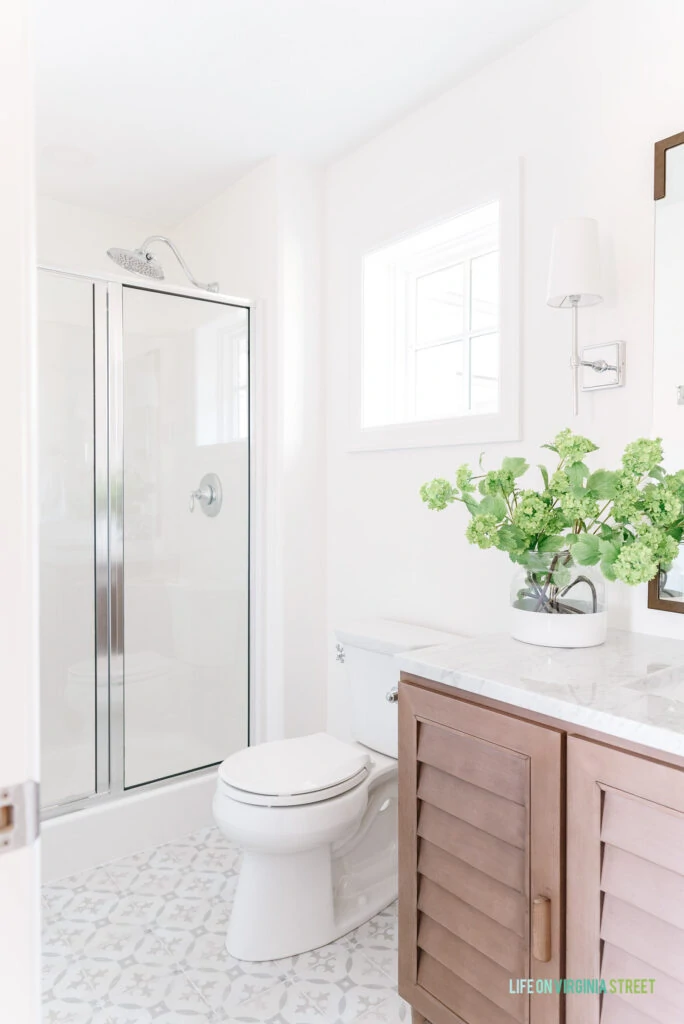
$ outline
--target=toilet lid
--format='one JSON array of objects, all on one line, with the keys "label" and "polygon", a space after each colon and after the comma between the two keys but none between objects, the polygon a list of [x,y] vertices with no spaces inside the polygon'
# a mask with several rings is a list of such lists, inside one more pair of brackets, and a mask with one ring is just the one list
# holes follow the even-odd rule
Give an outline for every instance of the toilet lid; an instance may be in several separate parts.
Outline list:
[{"label": "toilet lid", "polygon": [[279,802],[289,799],[297,803],[311,802],[338,794],[355,786],[367,776],[371,760],[370,754],[357,746],[345,743],[325,733],[319,733],[308,736],[259,744],[245,749],[229,757],[219,768],[219,776],[232,790],[241,791],[244,802],[262,803],[261,798],[277,798]]}]

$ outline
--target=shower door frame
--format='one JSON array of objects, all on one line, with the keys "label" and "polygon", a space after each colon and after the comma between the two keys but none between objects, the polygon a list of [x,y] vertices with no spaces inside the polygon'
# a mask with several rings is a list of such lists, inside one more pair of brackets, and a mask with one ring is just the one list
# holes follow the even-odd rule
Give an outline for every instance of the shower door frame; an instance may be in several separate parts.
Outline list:
[{"label": "shower door frame", "polygon": [[[219,762],[130,787],[125,787],[124,703],[125,685],[124,562],[124,532],[123,486],[111,488],[112,478],[124,479],[123,378],[124,360],[123,295],[126,288],[242,308],[247,311],[248,362],[248,556],[247,673],[248,701],[247,743],[255,743],[258,717],[255,701],[254,671],[256,662],[254,622],[257,614],[253,543],[257,529],[255,494],[257,465],[255,435],[256,378],[255,337],[258,303],[253,300],[143,280],[71,271],[51,265],[38,264],[39,271],[88,282],[93,285],[93,354],[95,542],[94,560],[95,678],[95,792],[63,800],[40,810],[43,821],[174,784],[178,781],[213,774]],[[122,659],[123,670],[116,681],[112,680],[111,662],[114,657]]]}]

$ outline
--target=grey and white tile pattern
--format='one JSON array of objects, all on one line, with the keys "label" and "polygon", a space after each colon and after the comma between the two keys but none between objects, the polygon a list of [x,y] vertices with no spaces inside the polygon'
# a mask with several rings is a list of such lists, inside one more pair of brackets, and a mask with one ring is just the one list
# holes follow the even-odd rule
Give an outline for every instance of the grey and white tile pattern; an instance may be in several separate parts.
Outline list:
[{"label": "grey and white tile pattern", "polygon": [[396,906],[392,906],[355,931],[324,948],[282,960],[265,963],[245,963],[234,959],[225,950],[225,934],[239,869],[239,854],[216,829],[207,829],[176,842],[114,862],[43,888],[43,960],[44,1024],[266,1024],[409,1024],[411,1012],[396,991]]}]

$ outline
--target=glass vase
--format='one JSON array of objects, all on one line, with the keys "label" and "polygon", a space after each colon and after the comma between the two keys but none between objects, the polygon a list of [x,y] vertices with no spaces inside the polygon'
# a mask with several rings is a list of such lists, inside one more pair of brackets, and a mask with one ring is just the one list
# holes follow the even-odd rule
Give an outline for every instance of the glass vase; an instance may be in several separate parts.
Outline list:
[{"label": "glass vase", "polygon": [[511,616],[513,637],[523,642],[546,647],[574,648],[596,646],[605,641],[607,625],[605,607],[605,587],[602,575],[594,568],[576,564],[569,549],[557,553],[542,555],[534,553],[532,565],[516,567],[511,586]]}]

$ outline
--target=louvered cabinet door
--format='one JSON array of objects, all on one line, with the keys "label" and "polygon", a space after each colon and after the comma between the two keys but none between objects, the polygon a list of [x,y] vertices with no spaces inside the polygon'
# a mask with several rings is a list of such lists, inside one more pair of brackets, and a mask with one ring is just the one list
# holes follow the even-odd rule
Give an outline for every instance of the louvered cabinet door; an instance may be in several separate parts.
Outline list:
[{"label": "louvered cabinet door", "polygon": [[568,739],[567,977],[614,979],[619,989],[618,979],[653,979],[653,993],[608,992],[602,995],[575,995],[567,997],[567,1024],[679,1024],[684,1021],[684,771],[573,736]]},{"label": "louvered cabinet door", "polygon": [[561,763],[562,733],[403,681],[400,685],[399,708],[400,723],[399,788],[400,819],[399,986],[402,995],[412,1006],[417,1024],[559,1024],[559,995],[528,995],[515,993],[515,979],[555,978],[561,974]]}]

